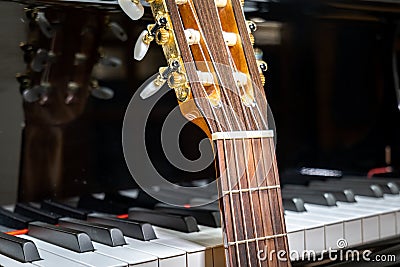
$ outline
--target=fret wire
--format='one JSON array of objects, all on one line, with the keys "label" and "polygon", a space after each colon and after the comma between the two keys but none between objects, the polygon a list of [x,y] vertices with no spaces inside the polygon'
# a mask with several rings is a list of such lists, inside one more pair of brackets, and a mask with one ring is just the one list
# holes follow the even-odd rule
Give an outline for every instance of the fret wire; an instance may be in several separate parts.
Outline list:
[{"label": "fret wire", "polygon": [[[258,233],[257,226],[255,220],[254,205],[253,200],[253,196],[250,192],[249,196],[250,198],[250,203],[252,211],[253,219],[253,228],[255,235],[256,239],[258,235]],[[247,182],[250,188],[250,180],[248,169],[248,164],[246,155],[245,151],[247,151],[246,149],[246,145],[244,139],[243,140],[242,138],[245,161]],[[245,120],[249,126],[250,130],[251,129],[251,125],[249,125],[249,121],[248,115],[242,101],[240,101],[245,116],[247,120]],[[262,130],[258,124],[257,120],[254,115],[254,111],[250,108],[251,114],[256,125],[258,130],[260,131]],[[256,242],[257,249],[259,252],[259,246],[258,242]],[[262,264],[259,258],[258,261],[259,266],[263,265]],[[241,187],[239,191],[238,189],[239,194],[242,195],[242,191]],[[260,200],[260,195],[258,192],[259,198],[258,197],[260,206],[261,205]],[[245,90],[242,85],[239,85],[239,87],[242,87],[244,92],[245,92]],[[235,66],[236,71],[237,69],[234,60],[233,63]],[[230,53],[230,50],[227,46],[226,48]],[[259,111],[259,108],[257,104],[256,102],[256,106]],[[230,63],[232,69],[232,59]],[[267,129],[269,128],[265,125],[265,129],[266,127]],[[245,230],[246,231],[246,235],[247,235],[247,231]],[[265,124],[265,120],[264,122],[263,120],[264,124]],[[257,183],[258,185],[258,181],[257,179]],[[248,243],[245,244],[248,245]]]},{"label": "fret wire", "polygon": [[[250,192],[249,196],[249,200],[251,208],[252,224],[253,231],[255,238],[258,238],[258,232],[257,225],[255,219],[254,205],[253,196],[250,191],[245,190],[241,188],[241,181],[239,181],[239,190],[235,191],[238,192],[241,198],[241,203],[243,208],[243,195],[242,197],[243,192]],[[247,146],[244,138],[238,138],[243,136],[239,135],[237,136],[233,133],[227,136],[220,134],[217,136],[224,138],[228,137],[228,139],[241,139],[243,146],[243,154],[245,162],[246,182],[247,180],[248,187],[250,187],[250,179],[248,167],[248,159],[246,153],[247,149],[246,148]],[[245,131],[245,133],[249,132],[249,137],[252,133],[252,135],[257,134],[261,137],[265,137],[270,138],[273,136],[273,132],[268,130],[263,130],[257,125],[258,131]],[[245,123],[249,129],[252,129],[252,126],[244,105],[242,101],[239,101],[242,109],[245,116]],[[228,53],[229,59],[229,63],[232,70],[232,55],[228,46],[226,45],[225,47]],[[244,222],[246,236],[248,236],[247,225],[246,227],[245,218],[243,218]],[[233,144],[235,148],[235,158],[236,156],[236,144],[235,140],[233,140]],[[258,242],[256,242],[256,248],[258,252],[260,250]],[[261,266],[260,260],[258,258],[258,265]],[[248,243],[246,243],[247,249],[249,249]],[[250,257],[249,259],[249,264],[251,267]],[[236,170],[239,171],[238,165]],[[213,137],[217,137],[216,133]],[[239,87],[243,87],[241,84]],[[241,178],[240,174],[238,177]],[[236,65],[235,67],[237,72]],[[256,123],[257,124],[256,120],[254,120]]]},{"label": "fret wire", "polygon": [[[192,0],[189,0],[188,2],[193,13],[198,26],[200,32],[203,38],[204,43],[207,47],[209,51],[211,51],[208,46],[206,40],[205,36],[201,27],[201,25],[197,16],[197,14],[193,5]],[[237,236],[236,222],[234,210],[232,205],[233,201],[233,197],[231,193],[230,195],[230,204],[232,217],[234,232],[234,237],[236,241],[238,239]],[[237,244],[236,247],[237,260],[239,267],[241,266],[240,262],[239,244]],[[227,181],[229,189],[231,189],[231,183],[229,171],[229,167],[226,168],[226,169],[228,181]],[[207,62],[207,59],[200,44],[199,43],[199,47],[205,62]],[[226,115],[225,111],[223,107],[222,110],[226,119],[228,118],[227,113]],[[224,149],[225,158],[227,161],[227,156],[226,149]],[[229,127],[232,131],[231,125],[229,120],[227,120]],[[223,139],[223,143],[226,148],[226,143]],[[212,60],[212,56],[210,53],[209,55]],[[208,69],[209,68],[207,63],[206,65]]]},{"label": "fret wire", "polygon": [[252,192],[268,190],[275,189],[279,189],[281,188],[280,185],[276,185],[274,186],[263,186],[259,187],[249,188],[234,190],[229,190],[223,191],[223,195],[226,195],[232,193],[248,192]]},{"label": "fret wire", "polygon": [[[241,212],[243,223],[244,230],[246,238],[247,238],[248,234],[247,230],[247,226],[245,222],[246,218],[244,211],[243,198],[243,197],[242,193],[239,194],[241,207]],[[236,171],[239,171],[237,163],[238,163],[237,155],[237,151],[235,143],[233,143],[235,158]],[[251,266],[250,257],[251,259],[250,253],[249,246],[250,245],[246,244],[247,257],[249,265]],[[242,130],[239,122],[235,115],[233,115],[233,116],[236,121],[237,125],[239,128],[239,130]],[[240,256],[238,244],[237,243],[236,250],[237,248],[237,253],[239,260],[239,266],[240,264]],[[228,179],[229,187],[231,187],[231,181],[229,171],[228,173]],[[238,175],[238,184],[239,188],[241,188],[240,177],[242,175]],[[231,105],[229,97],[226,97],[227,102],[229,102],[229,106],[233,106]],[[224,108],[223,110],[224,115],[227,119],[228,117],[227,113],[226,115]],[[224,88],[223,80],[221,79],[220,78],[221,84]],[[233,198],[232,194],[230,194],[230,198],[233,203]],[[205,39],[203,34],[204,42],[207,46],[207,43]],[[234,219],[234,225],[236,229],[236,223]],[[232,131],[231,125],[229,123],[230,130]],[[199,29],[202,28],[198,24]],[[219,77],[219,73],[217,70],[217,74]],[[212,58],[212,56],[210,53],[210,57]],[[224,150],[225,154],[226,156],[226,150],[225,152]],[[237,241],[237,236],[235,238]],[[229,204],[232,206],[232,203]],[[209,47],[208,50],[210,50]],[[224,142],[225,144],[225,139]]]},{"label": "fret wire", "polygon": [[[256,117],[254,113],[253,109],[250,109],[250,112],[258,130],[261,131],[262,129],[258,124]],[[261,190],[258,191],[258,200],[261,207],[261,202],[261,193],[260,195]],[[243,106],[243,103],[241,102],[247,121],[249,120],[248,117],[246,110]],[[261,116],[261,118],[265,128],[268,129],[268,128],[263,118],[263,116]],[[251,199],[251,203],[254,213],[254,205],[252,199],[252,194],[250,194]],[[237,68],[234,61],[230,61],[232,68],[232,62],[234,66],[237,72]],[[255,104],[258,111],[259,112],[261,113],[257,101]],[[253,223],[256,233],[255,231],[257,237],[257,235],[256,222]],[[260,259],[258,259],[259,266],[263,265],[262,264]],[[265,225],[264,227],[265,222],[263,220],[262,224],[265,232]],[[256,241],[257,249],[259,252],[259,245]],[[245,94],[245,90],[242,85],[238,86],[242,88]],[[254,161],[255,166],[255,170],[257,170],[257,167],[255,162]],[[273,209],[269,208],[271,215]],[[274,220],[271,220],[272,225],[274,225]],[[259,182],[257,178],[257,184],[259,187]],[[264,214],[262,208],[261,210],[262,214]],[[261,141],[261,147],[263,143]],[[265,216],[262,217],[266,218]],[[275,227],[271,228],[274,229]],[[244,138],[243,141],[244,143]]]},{"label": "fret wire", "polygon": [[252,242],[261,241],[272,239],[283,237],[287,236],[287,233],[282,233],[284,234],[279,234],[267,236],[256,238],[241,240],[240,241],[228,242],[228,246],[233,246],[237,244],[241,244],[248,243]]},{"label": "fret wire", "polygon": [[[257,101],[256,103],[257,111],[259,112],[261,117],[262,121],[266,127],[267,127],[258,105],[257,106]],[[280,220],[281,226],[284,222],[282,216],[283,216],[281,211],[279,212],[280,216]],[[279,199],[278,202],[278,207],[280,211],[282,209],[281,205],[281,201]],[[264,143],[261,139],[262,154],[264,150],[263,143]],[[277,184],[277,176],[275,175],[276,171],[275,173],[274,171],[275,184]],[[252,109],[250,109],[253,116],[254,119],[254,114]],[[259,196],[261,195],[260,192],[262,191],[258,191]],[[254,121],[258,124],[256,118]],[[286,247],[287,245],[287,244],[284,240],[285,244]],[[282,230],[286,228],[284,227],[282,227]],[[270,150],[272,150],[271,146],[270,145]],[[274,226],[274,221],[272,221],[272,222]],[[274,153],[271,153],[271,157],[272,155]],[[279,196],[279,194],[276,195]],[[237,4],[236,1],[235,3]],[[258,184],[258,179],[257,182]],[[270,141],[269,139],[268,141]],[[268,195],[270,195],[269,193]],[[247,31],[246,32],[247,34]],[[259,127],[258,128],[259,130]],[[275,171],[275,168],[274,169]],[[270,201],[269,202],[270,204]],[[287,247],[286,248],[287,250]]]}]

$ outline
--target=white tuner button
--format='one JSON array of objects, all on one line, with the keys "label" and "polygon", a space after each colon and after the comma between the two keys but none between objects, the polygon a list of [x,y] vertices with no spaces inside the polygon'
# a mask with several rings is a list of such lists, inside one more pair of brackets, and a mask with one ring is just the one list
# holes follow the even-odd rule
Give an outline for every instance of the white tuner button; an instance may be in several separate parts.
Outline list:
[{"label": "white tuner button", "polygon": [[148,33],[147,29],[146,31],[145,29],[140,35],[135,45],[134,52],[134,58],[139,61],[143,59],[147,52],[149,48],[149,42],[145,42],[145,37]]},{"label": "white tuner button", "polygon": [[144,9],[142,5],[139,0],[118,0],[118,2],[121,8],[132,20],[136,20],[140,19],[143,15],[144,13]]},{"label": "white tuner button", "polygon": [[35,20],[39,27],[42,33],[48,38],[52,38],[55,32],[55,30],[47,19],[44,12],[38,12],[36,16]]},{"label": "white tuner button", "polygon": [[198,44],[200,43],[200,32],[196,30],[192,29],[187,29],[183,32],[185,32],[185,34],[187,42],[189,45]]},{"label": "white tuner button", "polygon": [[141,89],[140,96],[143,100],[148,98],[158,92],[163,86],[166,82],[166,80],[162,78],[160,74],[155,74],[144,83],[139,89],[140,91]]},{"label": "white tuner button", "polygon": [[122,41],[126,41],[128,38],[128,36],[126,32],[118,23],[114,22],[110,22],[108,25],[108,26],[111,31],[118,39]]},{"label": "white tuner button", "polygon": [[99,63],[104,66],[111,67],[120,67],[122,64],[122,62],[120,58],[114,57],[103,56],[99,59]]},{"label": "white tuner button", "polygon": [[227,32],[223,32],[223,35],[225,42],[228,46],[232,46],[236,45],[237,41],[237,35],[234,33]]}]

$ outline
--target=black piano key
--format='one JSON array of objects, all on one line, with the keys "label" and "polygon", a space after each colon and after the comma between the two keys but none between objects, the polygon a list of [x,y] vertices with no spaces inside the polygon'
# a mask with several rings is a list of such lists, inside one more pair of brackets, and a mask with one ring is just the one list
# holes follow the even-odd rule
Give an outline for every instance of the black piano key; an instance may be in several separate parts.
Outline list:
[{"label": "black piano key", "polygon": [[354,193],[352,190],[348,189],[335,189],[329,188],[331,189],[317,188],[311,188],[306,186],[300,185],[293,185],[289,184],[284,186],[285,190],[300,191],[305,191],[311,193],[322,192],[326,193],[330,193],[334,196],[337,201],[352,203],[356,202]]},{"label": "black piano key", "polygon": [[342,180],[346,182],[347,181],[358,183],[362,183],[375,184],[379,185],[381,187],[384,194],[399,194],[400,190],[399,186],[395,183],[390,181],[386,181],[378,179],[369,179],[366,177],[347,176],[349,177],[343,177]]},{"label": "black piano key", "polygon": [[136,198],[131,197],[124,195],[120,193],[107,193],[104,199],[105,200],[110,201],[116,203],[120,203],[129,207],[139,207],[148,208],[152,209],[159,201],[153,198],[143,191],[139,190]]},{"label": "black piano key", "polygon": [[84,196],[80,197],[78,204],[78,208],[104,213],[119,215],[120,214],[125,214],[128,212],[129,206],[119,203],[117,203],[110,201],[102,199],[99,199],[91,195],[86,195],[88,196]]},{"label": "black piano key", "polygon": [[92,240],[100,243],[105,245],[112,246],[112,247],[126,245],[125,239],[121,230],[115,227],[100,224],[91,222],[69,218],[62,218],[58,221],[60,226],[80,231],[87,233]]},{"label": "black piano key", "polygon": [[44,222],[51,224],[57,224],[59,218],[61,218],[61,215],[51,212],[46,211],[32,206],[28,204],[22,203],[17,203],[15,207],[14,212],[22,215],[25,216],[32,218],[32,219]]},{"label": "black piano key", "polygon": [[300,198],[306,203],[321,205],[326,206],[336,206],[336,200],[334,196],[330,193],[319,192],[317,193],[297,192],[290,191],[288,190],[282,189],[282,196],[285,198]]},{"label": "black piano key", "polygon": [[33,237],[37,238],[55,245],[77,252],[82,253],[90,251],[94,251],[94,248],[90,238],[85,232],[79,231],[62,227],[56,226],[49,224],[41,222],[33,222],[29,224],[28,230],[29,230],[28,234]]},{"label": "black piano key", "polygon": [[309,183],[309,187],[311,188],[340,189],[349,189],[353,191],[355,195],[365,196],[379,198],[383,197],[383,192],[381,188],[377,185],[373,185],[361,183],[348,183],[341,180],[336,180],[334,181],[312,181]]},{"label": "black piano key", "polygon": [[21,238],[3,233],[0,232],[0,254],[7,256],[11,258],[20,262],[26,263],[41,260],[39,253],[36,246],[32,241]]},{"label": "black piano key", "polygon": [[89,214],[87,219],[89,222],[93,222],[97,223],[116,227],[122,231],[124,235],[130,237],[144,241],[148,241],[150,240],[157,239],[156,235],[151,224],[147,223],[142,223],[110,216],[101,214]]},{"label": "black piano key", "polygon": [[163,213],[158,211],[150,210],[142,208],[129,208],[128,218],[131,220],[143,222],[148,222],[154,225],[174,230],[188,233],[200,231],[199,230],[196,219],[192,216],[186,216],[174,215]]},{"label": "black piano key", "polygon": [[51,212],[52,212],[68,217],[84,220],[86,219],[88,212],[79,209],[63,204],[50,200],[44,200],[41,204],[41,209]]},{"label": "black piano key", "polygon": [[282,197],[283,204],[284,210],[290,211],[301,212],[305,212],[306,210],[305,205],[304,207],[304,202],[301,198],[295,197],[294,198],[290,197],[288,198]]},{"label": "black piano key", "polygon": [[209,209],[201,207],[197,207],[189,208],[172,206],[166,204],[160,203],[155,206],[155,210],[174,215],[192,216],[196,219],[199,224],[211,227],[221,227],[221,219],[220,212],[213,209]]},{"label": "black piano key", "polygon": [[15,229],[24,229],[28,227],[29,222],[33,222],[33,219],[27,217],[10,211],[3,208],[0,208],[0,225]]}]

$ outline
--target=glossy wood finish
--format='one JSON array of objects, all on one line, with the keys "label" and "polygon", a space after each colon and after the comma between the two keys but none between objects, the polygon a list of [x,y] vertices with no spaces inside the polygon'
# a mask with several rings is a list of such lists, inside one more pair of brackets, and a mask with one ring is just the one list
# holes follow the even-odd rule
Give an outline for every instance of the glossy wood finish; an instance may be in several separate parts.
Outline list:
[{"label": "glossy wood finish", "polygon": [[[94,12],[83,9],[79,9],[68,7],[60,9],[53,7],[44,9],[45,15],[55,28],[56,32],[52,38],[47,38],[40,30],[38,26],[34,21],[30,22],[27,42],[39,48],[54,52],[55,56],[53,63],[47,64],[42,72],[34,72],[28,61],[26,72],[32,81],[32,87],[40,84],[43,80],[52,84],[48,94],[48,100],[44,103],[37,101],[33,103],[24,102],[25,124],[23,135],[23,149],[21,163],[19,199],[25,201],[47,197],[51,191],[55,196],[62,195],[62,190],[61,182],[66,172],[72,168],[72,164],[65,152],[65,147],[71,138],[67,133],[69,125],[77,119],[84,111],[90,92],[89,85],[93,66],[99,59],[98,49],[105,26],[105,13],[94,10]],[[68,95],[68,82],[76,82],[79,86],[70,103],[66,102]],[[77,52],[86,55],[86,59],[77,64],[74,57]],[[76,153],[73,157],[82,161],[88,161],[86,157],[79,158]],[[81,146],[81,152],[88,151],[87,147]],[[86,134],[81,132],[82,138]],[[40,190],[36,187],[40,183]]]}]

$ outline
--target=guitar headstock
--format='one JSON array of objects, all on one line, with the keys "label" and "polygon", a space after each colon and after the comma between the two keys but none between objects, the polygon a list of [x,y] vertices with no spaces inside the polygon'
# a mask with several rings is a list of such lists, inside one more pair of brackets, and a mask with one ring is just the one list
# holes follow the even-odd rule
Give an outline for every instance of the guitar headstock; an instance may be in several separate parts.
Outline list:
[{"label": "guitar headstock", "polygon": [[62,5],[55,3],[51,5],[40,4],[24,8],[26,16],[24,20],[28,25],[28,39],[20,44],[26,66],[25,72],[17,75],[17,79],[20,84],[20,89],[24,102],[26,120],[55,125],[69,122],[77,118],[84,110],[89,95],[103,99],[110,99],[113,95],[113,91],[108,88],[101,87],[92,75],[93,67],[97,64],[116,66],[120,65],[120,60],[115,58],[105,56],[100,49],[103,34],[108,31],[112,31],[117,37],[123,41],[127,39],[126,34],[120,26],[109,19],[109,12],[103,9],[88,8],[82,7],[78,8],[73,5]]},{"label": "guitar headstock", "polygon": [[[192,120],[204,129],[208,128],[211,133],[217,132],[267,129],[266,116],[267,105],[263,89],[264,77],[262,72],[266,70],[266,64],[260,58],[256,59],[253,47],[254,39],[252,32],[256,30],[255,23],[245,20],[243,10],[243,2],[239,0],[214,0],[202,1],[180,0],[150,0],[149,3],[156,21],[152,24],[140,35],[135,48],[135,58],[140,60],[144,57],[149,45],[153,40],[162,47],[168,63],[168,67],[160,68],[160,73],[151,91],[155,91],[160,85],[167,83],[175,92],[182,112],[188,119]],[[204,122],[208,123],[206,128]]]}]

